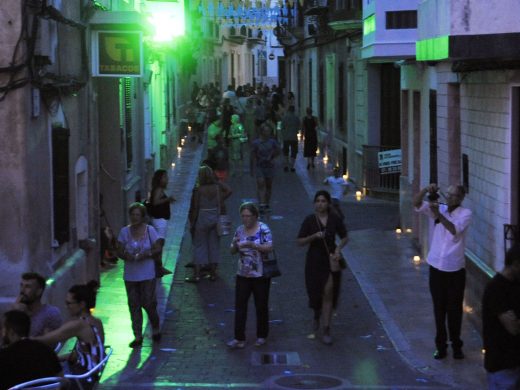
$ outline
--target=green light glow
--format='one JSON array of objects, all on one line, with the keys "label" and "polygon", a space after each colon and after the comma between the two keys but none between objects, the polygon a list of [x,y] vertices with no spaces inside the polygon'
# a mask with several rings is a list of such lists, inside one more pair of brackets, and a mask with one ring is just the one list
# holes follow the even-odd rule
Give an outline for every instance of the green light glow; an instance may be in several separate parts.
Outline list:
[{"label": "green light glow", "polygon": [[49,286],[50,286],[55,283],[55,279],[53,278],[49,278],[48,280],[47,278],[46,285]]},{"label": "green light glow", "polygon": [[363,34],[366,35],[375,32],[376,28],[376,21],[375,14],[372,14],[372,15],[364,19],[363,24]]},{"label": "green light glow", "polygon": [[421,61],[440,60],[445,59],[449,57],[449,36],[442,36],[440,37],[422,40],[416,42],[416,60]]},{"label": "green light glow", "polygon": [[184,1],[174,3],[147,3],[147,9],[150,14],[148,20],[154,30],[153,42],[171,42],[173,38],[185,35]]}]

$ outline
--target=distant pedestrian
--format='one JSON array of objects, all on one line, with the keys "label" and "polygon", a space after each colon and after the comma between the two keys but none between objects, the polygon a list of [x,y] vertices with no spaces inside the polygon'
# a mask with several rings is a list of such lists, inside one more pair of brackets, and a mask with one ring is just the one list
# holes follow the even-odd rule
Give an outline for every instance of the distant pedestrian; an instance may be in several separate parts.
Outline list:
[{"label": "distant pedestrian", "polygon": [[212,149],[217,146],[217,138],[219,137],[223,137],[224,135],[222,127],[222,124],[220,119],[216,119],[208,126],[207,135],[207,148],[209,152]]},{"label": "distant pedestrian", "polygon": [[269,123],[265,122],[260,126],[260,137],[253,141],[251,148],[251,175],[256,177],[257,187],[257,194],[260,205],[260,214],[270,210],[270,203],[273,181],[275,174],[275,159],[280,153],[280,148],[278,142],[271,136],[273,132],[273,128]]},{"label": "distant pedestrian", "polygon": [[242,145],[247,142],[247,139],[244,127],[240,121],[240,116],[235,113],[232,117],[230,131],[230,153],[231,167],[230,165],[231,176],[240,176],[243,172],[243,160]]},{"label": "distant pedestrian", "polygon": [[172,272],[163,266],[162,256],[168,227],[168,222],[171,217],[170,204],[177,200],[172,196],[168,196],[165,191],[168,184],[168,174],[166,170],[162,169],[158,169],[154,173],[152,180],[151,190],[149,199],[150,205],[148,212],[151,218],[151,223],[157,232],[159,237],[157,241],[160,246],[161,250],[160,254],[155,257],[156,274],[158,278],[172,273]]},{"label": "distant pedestrian", "polygon": [[295,172],[295,161],[298,151],[298,133],[301,128],[301,121],[295,113],[295,108],[292,104],[281,120],[281,129],[283,144],[283,153],[285,157],[285,164],[284,171],[288,171]]},{"label": "distant pedestrian", "polygon": [[[339,264],[342,249],[346,244],[348,240],[346,228],[342,220],[336,213],[332,212],[330,195],[327,191],[321,190],[314,195],[314,213],[305,218],[300,228],[297,241],[300,246],[310,245],[306,254],[305,273],[305,279],[310,308],[314,311],[313,331],[317,332],[321,329],[321,341],[328,345],[332,344],[332,339],[330,331],[332,312],[337,306],[341,282],[341,270]],[[340,236],[340,242],[336,244],[336,236]]]},{"label": "distant pedestrian", "polygon": [[304,157],[307,158],[307,169],[314,168],[315,166],[314,160],[316,156],[318,147],[318,121],[316,117],[312,115],[312,109],[307,107],[306,111],[306,115],[303,120],[302,123],[304,139]]},{"label": "distant pedestrian", "polygon": [[340,168],[337,166],[333,168],[332,175],[324,179],[323,184],[330,186],[330,192],[332,201],[332,205],[335,210],[342,220],[344,219],[344,215],[341,209],[340,202],[344,195],[348,192],[349,186],[348,181],[341,176]]},{"label": "distant pedestrian", "polygon": [[[460,336],[463,312],[463,302],[466,276],[465,267],[465,238],[472,216],[472,211],[461,206],[465,193],[464,186],[451,185],[448,189],[447,198],[447,205],[438,203],[439,191],[437,184],[433,183],[420,191],[414,198],[414,204],[416,211],[428,216],[435,223],[429,251],[427,261],[430,266],[429,273],[429,285],[433,303],[436,331],[435,341],[436,347],[434,354],[434,359],[444,359],[447,355],[447,348],[448,334],[453,351],[453,358],[458,359],[464,359],[464,354],[462,350],[463,342]],[[422,200],[428,192],[428,201]],[[446,319],[448,326],[448,333],[446,332]]]},{"label": "distant pedestrian", "polygon": [[154,257],[160,253],[161,248],[158,242],[159,236],[154,227],[145,223],[146,210],[144,205],[136,202],[130,205],[129,210],[130,224],[122,228],[117,239],[117,249],[118,257],[124,260],[124,269],[123,278],[126,289],[134,339],[128,346],[134,348],[142,346],[143,340],[142,328],[143,320],[142,310],[146,310],[152,329],[152,340],[158,342],[161,338],[159,316],[157,310],[156,279]]},{"label": "distant pedestrian", "polygon": [[515,390],[520,389],[520,244],[515,244],[507,252],[505,258],[505,266],[502,272],[496,274],[488,283],[485,289],[482,301],[483,339],[485,352],[484,359],[484,366],[487,372],[489,390]]},{"label": "distant pedestrian", "polygon": [[211,149],[208,149],[208,158],[216,176],[217,176],[220,181],[227,181],[228,177],[229,169],[230,165],[229,158],[229,152],[228,148],[225,143],[224,137],[220,134],[216,139],[216,146]]},{"label": "distant pedestrian", "polygon": [[209,277],[211,281],[216,281],[216,271],[220,258],[219,250],[220,244],[220,240],[217,230],[217,224],[219,215],[225,208],[225,200],[231,193],[226,191],[229,187],[220,184],[212,170],[209,166],[201,166],[199,169],[197,183],[192,195],[189,216],[190,225],[192,232],[194,272],[192,276],[184,278],[186,282],[195,283],[200,281],[202,267],[208,267],[210,272]]},{"label": "distant pedestrian", "polygon": [[246,341],[246,327],[249,297],[253,294],[256,310],[256,321],[257,325],[255,346],[261,346],[265,344],[269,333],[269,295],[271,279],[263,277],[263,263],[265,256],[273,249],[273,244],[271,232],[268,226],[258,220],[260,210],[252,203],[248,202],[242,204],[239,209],[242,225],[237,228],[231,244],[230,250],[232,254],[239,254],[238,266],[235,289],[235,312],[234,339],[226,343],[231,349],[244,348]]}]

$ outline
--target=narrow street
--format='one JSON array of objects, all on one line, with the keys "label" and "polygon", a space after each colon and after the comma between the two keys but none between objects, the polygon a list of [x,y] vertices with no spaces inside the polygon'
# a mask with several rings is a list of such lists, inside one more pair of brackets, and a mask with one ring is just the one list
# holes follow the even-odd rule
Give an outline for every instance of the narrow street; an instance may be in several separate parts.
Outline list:
[{"label": "narrow street", "polygon": [[[255,337],[254,313],[251,300],[248,321],[248,344],[244,350],[229,351],[224,343],[232,337],[233,327],[234,275],[237,261],[228,251],[230,236],[221,239],[221,262],[217,281],[202,280],[199,284],[186,284],[183,278],[192,271],[184,266],[191,258],[191,241],[187,229],[181,242],[179,234],[184,226],[189,196],[189,189],[181,193],[180,185],[194,185],[183,175],[192,172],[201,151],[189,149],[174,169],[172,191],[177,197],[167,242],[169,257],[166,265],[175,267],[174,277],[166,277],[161,281],[164,288],[162,300],[163,340],[153,346],[149,340],[141,350],[132,350],[127,347],[131,334],[122,281],[118,269],[111,270],[103,275],[97,313],[106,323],[107,342],[115,347],[115,353],[105,371],[100,388],[133,388],[286,388],[437,389],[446,388],[469,389],[482,388],[484,375],[481,366],[479,341],[468,325],[464,328],[468,358],[461,363],[449,359],[441,363],[431,359],[433,326],[429,296],[417,290],[422,289],[427,293],[424,264],[415,268],[411,262],[406,270],[391,261],[413,254],[409,240],[396,238],[395,229],[398,213],[396,203],[365,198],[358,202],[351,193],[343,205],[351,240],[345,251],[350,267],[343,274],[341,302],[333,321],[334,344],[329,347],[310,337],[312,314],[308,308],[304,284],[304,263],[305,249],[296,246],[295,240],[301,221],[313,208],[311,197],[326,173],[321,160],[315,171],[308,172],[302,159],[298,161],[296,173],[278,171],[274,186],[271,215],[266,221],[272,230],[283,276],[273,280],[270,303],[270,335],[266,346],[256,348],[251,344]],[[238,206],[245,199],[255,198],[254,180],[247,174],[229,180],[234,192],[226,204],[235,226],[239,223]],[[407,302],[411,310],[416,311],[425,319],[413,319],[404,307],[402,315],[394,317],[395,304]],[[394,289],[389,288],[396,273],[385,270],[377,271],[382,266],[396,268],[403,284]],[[416,295],[418,301],[402,301],[406,294]],[[417,350],[417,341],[424,344],[423,353]],[[416,320],[415,327],[406,322],[410,319]],[[414,334],[418,340],[406,338]]]}]

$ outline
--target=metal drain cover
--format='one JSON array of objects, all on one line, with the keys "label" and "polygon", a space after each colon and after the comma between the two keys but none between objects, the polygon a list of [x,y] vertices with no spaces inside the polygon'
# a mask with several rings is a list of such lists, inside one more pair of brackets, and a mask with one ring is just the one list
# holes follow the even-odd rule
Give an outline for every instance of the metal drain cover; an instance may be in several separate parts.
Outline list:
[{"label": "metal drain cover", "polygon": [[269,389],[306,389],[312,390],[325,389],[343,389],[348,385],[340,378],[316,374],[297,374],[291,375],[274,377],[269,380]]},{"label": "metal drain cover", "polygon": [[267,352],[263,353],[257,352],[253,352],[251,359],[251,364],[254,366],[263,366],[267,365],[272,366],[300,366],[301,364],[298,352]]}]

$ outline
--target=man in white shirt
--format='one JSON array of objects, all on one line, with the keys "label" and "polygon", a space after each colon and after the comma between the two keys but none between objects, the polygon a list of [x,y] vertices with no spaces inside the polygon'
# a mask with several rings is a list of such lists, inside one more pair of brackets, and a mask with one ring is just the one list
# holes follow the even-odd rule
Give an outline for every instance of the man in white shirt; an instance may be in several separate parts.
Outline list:
[{"label": "man in white shirt", "polygon": [[[463,343],[460,337],[462,320],[464,291],[465,285],[465,240],[467,229],[471,221],[472,214],[470,210],[461,206],[465,193],[464,186],[450,185],[446,196],[447,204],[438,204],[438,186],[433,183],[420,191],[414,198],[414,204],[416,211],[426,215],[432,219],[435,223],[427,261],[430,266],[429,282],[430,290],[433,302],[436,327],[435,348],[434,359],[444,359],[447,355],[447,342],[449,333],[454,359],[464,359],[462,348]],[[428,192],[428,201],[422,200]],[[448,327],[448,334],[446,331],[446,321]]]},{"label": "man in white shirt", "polygon": [[340,168],[336,166],[333,169],[333,175],[330,176],[324,179],[323,184],[330,186],[330,193],[332,201],[332,204],[339,216],[344,220],[344,215],[342,211],[341,212],[340,202],[344,195],[347,194],[350,185],[348,181],[343,178],[341,174]]}]

